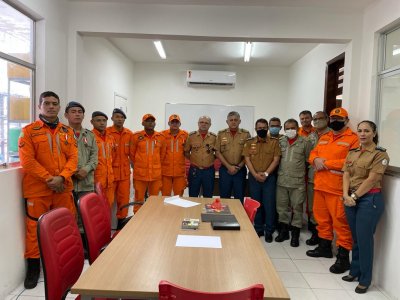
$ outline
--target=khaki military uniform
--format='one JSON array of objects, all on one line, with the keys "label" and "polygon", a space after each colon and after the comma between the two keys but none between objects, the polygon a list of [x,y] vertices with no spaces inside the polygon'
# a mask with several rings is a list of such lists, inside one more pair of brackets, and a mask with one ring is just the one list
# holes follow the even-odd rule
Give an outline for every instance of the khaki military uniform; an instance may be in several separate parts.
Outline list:
[{"label": "khaki military uniform", "polygon": [[264,141],[258,138],[259,137],[254,137],[247,140],[244,146],[243,151],[243,156],[249,158],[256,172],[265,172],[269,166],[272,162],[275,156],[280,156],[281,152],[278,140],[274,138],[268,138]]},{"label": "khaki military uniform", "polygon": [[278,171],[277,188],[277,211],[279,215],[279,222],[286,224],[290,224],[290,220],[288,212],[288,206],[293,208],[293,214],[292,225],[298,228],[302,228],[302,222],[303,204],[306,198],[305,182],[306,168],[306,163],[311,149],[311,145],[308,140],[300,136],[290,145],[287,137],[279,138],[279,142],[282,154]]}]

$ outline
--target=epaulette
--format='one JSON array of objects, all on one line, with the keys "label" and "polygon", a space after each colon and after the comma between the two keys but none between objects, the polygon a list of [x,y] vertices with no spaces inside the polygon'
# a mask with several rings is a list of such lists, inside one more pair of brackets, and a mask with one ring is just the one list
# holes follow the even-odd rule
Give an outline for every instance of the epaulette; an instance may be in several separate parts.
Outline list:
[{"label": "epaulette", "polygon": [[197,132],[198,131],[193,131],[189,133],[189,136],[192,135],[196,134]]},{"label": "epaulette", "polygon": [[360,150],[359,146],[358,148],[354,148],[349,150],[349,152],[354,151],[360,151]]},{"label": "epaulette", "polygon": [[72,128],[68,126],[63,124],[60,129],[60,130],[64,132],[64,133],[73,132]]},{"label": "epaulette", "polygon": [[378,146],[375,148],[375,149],[382,152],[386,152],[386,149],[382,147]]},{"label": "epaulette", "polygon": [[43,123],[40,121],[39,120],[35,121],[35,122],[28,125],[27,124],[27,128],[29,126],[31,126],[33,130],[38,130],[42,128],[43,127]]},{"label": "epaulette", "polygon": [[228,129],[223,129],[219,131],[218,130],[218,135],[224,133],[225,131],[226,133]]},{"label": "epaulette", "polygon": [[217,137],[217,135],[215,133],[211,132],[209,132],[209,134],[215,137]]},{"label": "epaulette", "polygon": [[283,140],[281,141],[286,140],[286,136],[284,135],[278,138],[274,137],[269,137],[272,139],[278,139],[280,141],[281,140]]},{"label": "epaulette", "polygon": [[247,141],[249,141],[255,139],[257,137],[251,137],[246,140]]},{"label": "epaulette", "polygon": [[249,133],[249,131],[245,129],[240,128],[240,131],[244,133]]}]

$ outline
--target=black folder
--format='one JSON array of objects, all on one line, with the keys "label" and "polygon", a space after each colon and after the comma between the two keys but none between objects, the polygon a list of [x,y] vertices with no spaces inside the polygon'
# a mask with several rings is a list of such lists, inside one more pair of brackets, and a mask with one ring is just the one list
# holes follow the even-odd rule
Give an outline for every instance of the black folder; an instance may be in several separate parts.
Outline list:
[{"label": "black folder", "polygon": [[240,225],[237,221],[211,221],[211,225],[214,230],[240,230]]}]

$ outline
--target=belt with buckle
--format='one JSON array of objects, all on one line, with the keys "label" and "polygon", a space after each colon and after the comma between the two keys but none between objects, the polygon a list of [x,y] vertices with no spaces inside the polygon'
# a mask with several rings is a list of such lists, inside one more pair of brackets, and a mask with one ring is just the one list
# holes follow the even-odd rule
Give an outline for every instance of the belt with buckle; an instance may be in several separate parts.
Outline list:
[{"label": "belt with buckle", "polygon": [[210,169],[214,167],[214,165],[212,165],[208,167],[200,167],[193,164],[190,164],[190,167],[202,170],[206,170]]}]

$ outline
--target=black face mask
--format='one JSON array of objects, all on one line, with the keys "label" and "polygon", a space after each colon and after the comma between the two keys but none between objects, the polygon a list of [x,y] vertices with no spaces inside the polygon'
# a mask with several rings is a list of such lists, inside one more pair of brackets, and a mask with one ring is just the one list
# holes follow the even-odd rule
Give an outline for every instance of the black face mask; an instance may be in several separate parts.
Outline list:
[{"label": "black face mask", "polygon": [[342,130],[345,126],[345,121],[339,121],[335,120],[337,121],[330,122],[329,126],[332,130],[337,131],[338,131]]},{"label": "black face mask", "polygon": [[264,139],[265,138],[266,138],[268,130],[264,129],[259,129],[261,130],[257,130],[257,136]]}]

